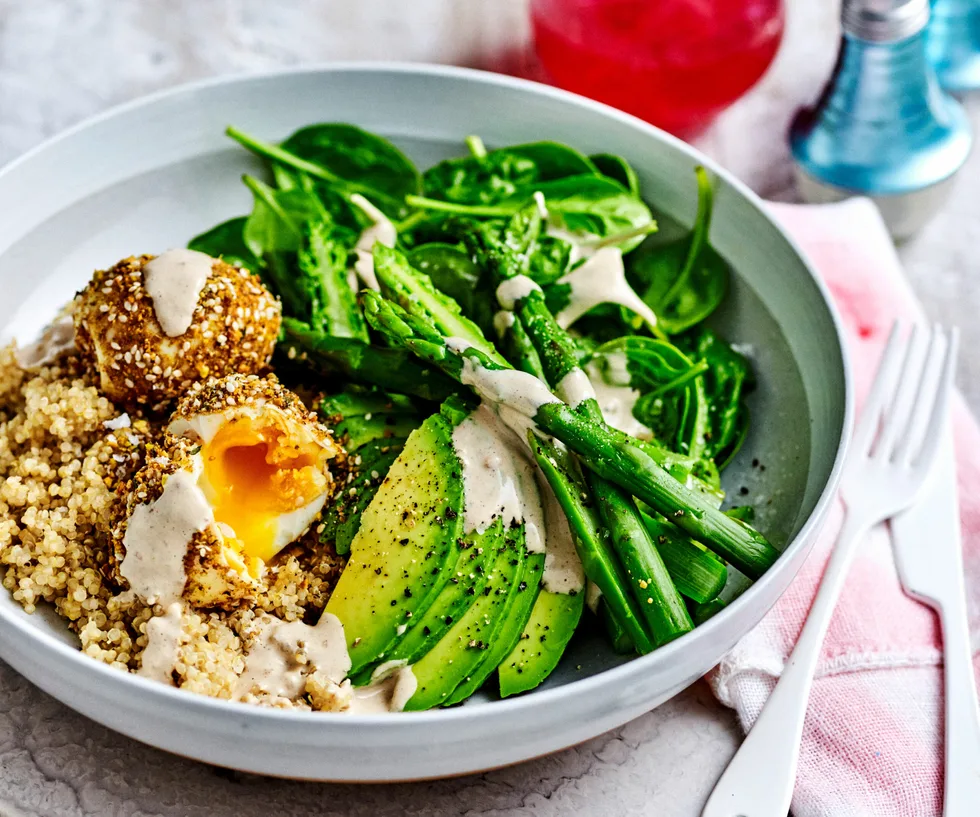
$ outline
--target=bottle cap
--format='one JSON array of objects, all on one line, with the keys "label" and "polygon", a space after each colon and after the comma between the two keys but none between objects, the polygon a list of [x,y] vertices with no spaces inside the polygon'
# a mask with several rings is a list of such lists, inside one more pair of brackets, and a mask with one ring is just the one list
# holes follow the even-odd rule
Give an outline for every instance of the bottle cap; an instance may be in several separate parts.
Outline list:
[{"label": "bottle cap", "polygon": [[907,38],[921,31],[927,25],[929,18],[929,0],[843,0],[842,25],[845,34],[868,41],[880,43],[896,42]]}]

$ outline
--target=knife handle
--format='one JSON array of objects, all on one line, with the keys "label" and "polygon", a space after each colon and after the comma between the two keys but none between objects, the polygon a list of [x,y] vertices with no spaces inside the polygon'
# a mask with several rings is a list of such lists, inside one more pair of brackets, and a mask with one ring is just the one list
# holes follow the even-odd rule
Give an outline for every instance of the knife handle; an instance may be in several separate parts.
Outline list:
[{"label": "knife handle", "polygon": [[933,604],[937,608],[941,618],[945,660],[946,770],[944,808],[944,817],[975,817],[980,809],[980,707],[978,703],[966,604],[961,573],[955,591],[946,598]]}]

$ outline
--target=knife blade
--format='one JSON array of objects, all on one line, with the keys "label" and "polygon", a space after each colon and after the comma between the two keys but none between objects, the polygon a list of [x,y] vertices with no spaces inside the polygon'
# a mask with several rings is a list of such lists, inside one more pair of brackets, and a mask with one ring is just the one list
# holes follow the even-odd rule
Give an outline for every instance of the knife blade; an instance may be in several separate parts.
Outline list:
[{"label": "knife blade", "polygon": [[980,798],[980,712],[974,675],[963,574],[962,545],[952,424],[948,419],[932,473],[920,499],[909,509],[891,520],[892,539],[899,576],[907,594],[934,608],[940,616],[943,637],[946,725],[944,817],[967,817],[975,814]]}]

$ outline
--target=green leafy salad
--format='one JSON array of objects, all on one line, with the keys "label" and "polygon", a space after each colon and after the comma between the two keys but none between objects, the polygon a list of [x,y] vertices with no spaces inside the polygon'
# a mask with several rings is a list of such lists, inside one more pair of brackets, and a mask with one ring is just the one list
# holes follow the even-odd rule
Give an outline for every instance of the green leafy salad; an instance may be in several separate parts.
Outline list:
[{"label": "green leafy salad", "polygon": [[690,180],[698,205],[693,229],[663,238],[632,167],[623,156],[583,154],[566,145],[547,141],[488,149],[476,135],[465,139],[465,154],[421,171],[390,141],[349,124],[329,123],[306,126],[276,145],[229,127],[227,134],[267,162],[267,178],[243,177],[254,198],[252,213],[224,222],[191,240],[189,247],[251,270],[280,299],[284,315],[275,360],[276,376],[311,400],[346,452],[346,470],[317,527],[320,541],[348,559],[325,608],[343,624],[355,688],[393,667],[411,667],[414,679],[405,710],[457,704],[488,684],[503,697],[533,689],[549,676],[582,622],[594,614],[616,652],[646,654],[692,630],[720,610],[730,569],[756,580],[780,554],[752,525],[751,507],[723,508],[720,474],[741,448],[750,427],[746,396],[754,379],[748,360],[705,323],[726,297],[730,268],[710,244],[713,186],[703,167]]}]

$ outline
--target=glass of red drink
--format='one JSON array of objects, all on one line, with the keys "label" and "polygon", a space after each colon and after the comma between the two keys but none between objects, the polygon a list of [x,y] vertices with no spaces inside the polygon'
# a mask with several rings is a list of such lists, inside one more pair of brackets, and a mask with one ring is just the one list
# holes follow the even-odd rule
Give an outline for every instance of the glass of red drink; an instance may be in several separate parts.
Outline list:
[{"label": "glass of red drink", "polygon": [[690,136],[705,127],[720,112],[758,81],[774,58],[783,34],[784,13],[782,0],[531,0],[532,20],[537,54],[550,79],[557,85],[617,107],[682,136]]}]

